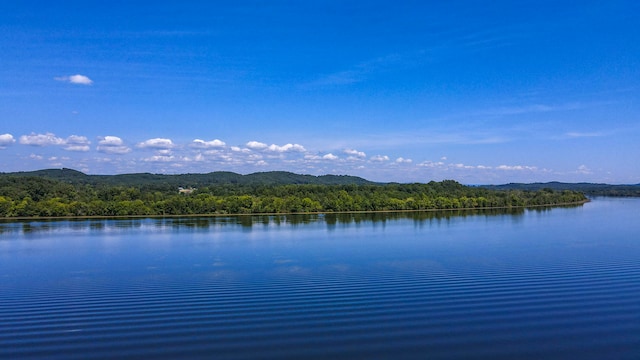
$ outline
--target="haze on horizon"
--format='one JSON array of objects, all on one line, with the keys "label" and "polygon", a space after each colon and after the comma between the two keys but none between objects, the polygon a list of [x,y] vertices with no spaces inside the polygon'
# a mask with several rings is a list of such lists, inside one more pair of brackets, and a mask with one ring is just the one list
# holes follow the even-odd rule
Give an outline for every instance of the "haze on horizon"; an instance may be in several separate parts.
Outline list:
[{"label": "haze on horizon", "polygon": [[0,172],[69,167],[89,174],[238,172],[243,174],[276,170],[305,174],[347,174],[375,181],[422,182],[452,179],[468,184],[562,181],[640,184],[640,3],[636,1],[463,1],[292,1],[177,2],[5,1],[0,4]]}]

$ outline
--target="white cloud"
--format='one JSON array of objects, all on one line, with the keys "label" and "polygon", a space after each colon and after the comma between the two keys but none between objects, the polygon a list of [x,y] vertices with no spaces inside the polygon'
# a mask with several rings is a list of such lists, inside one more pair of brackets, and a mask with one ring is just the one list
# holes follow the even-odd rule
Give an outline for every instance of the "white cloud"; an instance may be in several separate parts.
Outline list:
[{"label": "white cloud", "polygon": [[377,162],[381,162],[388,161],[389,159],[389,157],[385,155],[375,155],[370,158],[371,161]]},{"label": "white cloud", "polygon": [[37,146],[60,145],[65,145],[66,143],[64,139],[57,137],[53,133],[39,134],[32,133],[29,135],[22,135],[19,139],[19,143],[25,145]]},{"label": "white cloud", "polygon": [[256,141],[249,141],[246,145],[247,148],[255,150],[262,150],[268,147],[268,145],[267,144]]},{"label": "white cloud", "polygon": [[396,163],[412,163],[412,159],[406,159],[402,157],[400,157],[395,160]]},{"label": "white cloud", "polygon": [[475,169],[476,167],[471,165],[467,165],[460,163],[456,163],[458,164],[449,164],[449,167],[457,169]]},{"label": "white cloud", "polygon": [[90,142],[86,137],[82,136],[75,135],[71,135],[65,140],[66,144],[64,149],[70,151],[80,151],[84,152],[89,151],[90,147],[89,148]]},{"label": "white cloud", "polygon": [[604,133],[598,132],[585,133],[579,132],[570,132],[566,134],[567,137],[572,138],[594,137],[599,137],[604,136]]},{"label": "white cloud", "polygon": [[132,150],[126,146],[121,138],[114,136],[106,136],[100,139],[97,147],[97,151],[109,154],[125,154],[130,152]]},{"label": "white cloud", "polygon": [[499,170],[512,171],[522,171],[524,170],[533,171],[537,170],[537,167],[532,166],[516,165],[501,165],[495,168]]},{"label": "white cloud", "polygon": [[421,163],[416,166],[431,168],[443,167],[445,164],[442,162],[435,162],[429,161],[425,161]]},{"label": "white cloud", "polygon": [[218,139],[210,140],[212,141],[207,141],[199,139],[194,139],[191,144],[192,147],[201,148],[215,148],[224,147],[226,144],[222,141]]},{"label": "white cloud", "polygon": [[517,165],[501,165],[494,168],[494,167],[482,165],[468,165],[461,163],[449,163],[426,161],[417,165],[422,167],[437,168],[445,169],[468,170],[493,170],[491,169],[506,171],[536,171],[539,169],[535,166]]},{"label": "white cloud", "polygon": [[6,133],[8,134],[4,134],[0,135],[0,149],[5,149],[6,147],[15,143],[15,139],[14,139],[13,135]]},{"label": "white cloud", "polygon": [[366,156],[365,152],[360,151],[353,149],[345,149],[343,152],[346,154],[359,158],[365,158]]},{"label": "white cloud", "polygon": [[115,136],[105,136],[103,137],[102,137],[98,144],[102,146],[122,146],[124,141],[120,138]]},{"label": "white cloud", "polygon": [[302,145],[290,143],[282,146],[280,146],[273,144],[269,146],[268,146],[267,150],[269,151],[276,152],[281,152],[279,153],[292,151],[295,152],[303,152],[307,150],[302,146]]},{"label": "white cloud", "polygon": [[19,140],[20,144],[35,146],[48,146],[52,145],[57,146],[64,146],[64,150],[73,151],[89,151],[90,142],[85,136],[72,135],[65,139],[56,136],[52,133],[38,134],[33,133],[29,135],[22,135]]},{"label": "white cloud", "polygon": [[298,144],[293,144],[289,143],[285,145],[281,146],[274,144],[268,145],[264,143],[256,141],[249,141],[246,145],[247,148],[254,150],[261,150],[280,153],[289,152],[305,152],[306,150],[302,145]]},{"label": "white cloud", "polygon": [[137,144],[137,147],[141,148],[160,149],[170,149],[174,148],[174,144],[173,144],[172,140],[163,138],[152,138],[154,139],[149,139]]},{"label": "white cloud", "polygon": [[74,84],[86,85],[90,85],[94,82],[90,78],[84,75],[76,74],[76,75],[57,77],[54,78],[55,80],[64,82],[68,82]]},{"label": "white cloud", "polygon": [[230,149],[235,152],[247,153],[251,153],[251,150],[247,148],[242,148],[235,146],[231,146]]},{"label": "white cloud", "polygon": [[157,155],[153,156],[141,159],[145,162],[169,162],[175,160],[175,157],[173,156],[161,155]]},{"label": "white cloud", "polygon": [[86,76],[78,74],[70,76],[69,77],[69,82],[76,84],[89,85],[93,83],[93,81],[89,78]]},{"label": "white cloud", "polygon": [[204,161],[205,159],[203,155],[199,153],[198,153],[193,160],[194,161]]},{"label": "white cloud", "polygon": [[331,154],[333,153],[329,153],[327,154],[323,156],[322,155],[322,159],[327,160],[337,160],[338,158],[338,156]]},{"label": "white cloud", "polygon": [[592,174],[593,172],[585,165],[580,165],[578,168],[577,172],[581,174]]},{"label": "white cloud", "polygon": [[515,115],[535,113],[540,113],[553,112],[579,110],[601,104],[601,102],[588,103],[584,103],[572,102],[574,103],[555,104],[551,105],[545,104],[525,104],[517,106],[512,106],[492,108],[476,112],[481,115]]},{"label": "white cloud", "polygon": [[63,165],[63,163],[58,160],[61,160],[57,157],[53,156],[46,159],[49,161],[51,166],[53,166],[58,167]]}]

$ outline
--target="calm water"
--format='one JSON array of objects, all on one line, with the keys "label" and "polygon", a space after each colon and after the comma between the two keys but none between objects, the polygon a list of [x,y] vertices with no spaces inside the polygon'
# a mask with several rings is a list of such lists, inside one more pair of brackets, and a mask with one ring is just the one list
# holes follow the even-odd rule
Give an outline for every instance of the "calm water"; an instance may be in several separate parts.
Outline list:
[{"label": "calm water", "polygon": [[580,207],[487,214],[475,213],[268,217],[108,220],[0,223],[0,359],[46,358],[273,358],[568,359],[640,359],[640,199],[600,198]]}]

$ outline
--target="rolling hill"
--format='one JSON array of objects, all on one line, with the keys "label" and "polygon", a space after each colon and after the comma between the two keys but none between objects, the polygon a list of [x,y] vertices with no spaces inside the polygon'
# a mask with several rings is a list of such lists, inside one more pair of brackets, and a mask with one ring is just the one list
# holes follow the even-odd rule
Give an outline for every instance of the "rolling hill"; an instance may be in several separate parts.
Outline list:
[{"label": "rolling hill", "polygon": [[174,175],[143,173],[139,173],[112,175],[88,175],[73,169],[64,168],[62,169],[51,169],[23,172],[0,173],[0,177],[38,177],[60,181],[71,184],[107,185],[138,186],[153,187],[157,186],[188,187],[199,187],[223,184],[254,185],[277,185],[300,184],[335,185],[347,185],[351,184],[362,185],[375,183],[356,176],[340,175],[323,175],[319,176],[303,175],[282,171],[260,172],[244,175],[231,172],[222,171],[200,174],[178,174]]}]

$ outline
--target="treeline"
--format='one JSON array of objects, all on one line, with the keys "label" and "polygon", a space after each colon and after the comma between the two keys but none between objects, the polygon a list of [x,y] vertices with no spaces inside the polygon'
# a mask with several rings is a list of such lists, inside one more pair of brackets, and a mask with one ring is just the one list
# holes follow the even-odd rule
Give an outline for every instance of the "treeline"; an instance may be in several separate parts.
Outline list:
[{"label": "treeline", "polygon": [[528,184],[518,183],[513,183],[501,185],[487,185],[482,187],[494,190],[523,190],[536,191],[546,188],[558,191],[565,190],[569,190],[581,192],[589,196],[627,197],[640,197],[640,184],[632,185],[619,185],[588,183],[572,183],[549,182],[545,183],[532,183]]},{"label": "treeline", "polygon": [[353,184],[376,184],[360,177],[344,175],[324,175],[318,176],[297,174],[283,171],[260,172],[244,175],[226,171],[218,171],[207,173],[165,174],[138,173],[111,175],[88,175],[73,169],[64,168],[62,169],[49,169],[25,172],[0,173],[0,179],[6,177],[37,177],[60,181],[73,184],[87,184],[95,186],[114,186],[141,187],[163,191],[171,191],[177,187],[187,185],[195,187],[230,184],[243,185],[273,185],[296,184],[338,185]]},{"label": "treeline", "polygon": [[154,187],[109,185],[73,184],[48,178],[28,176],[0,177],[0,217],[119,216],[146,215],[152,216],[206,214],[310,213],[317,212],[386,211],[448,209],[470,209],[500,207],[519,207],[566,204],[587,201],[582,193],[567,190],[559,191],[544,189],[538,191],[516,190],[491,190],[483,188],[464,186],[452,180],[422,184],[358,184],[336,185],[301,184],[278,185],[226,184],[207,186],[199,188],[188,194],[179,194],[177,188],[167,191],[161,191]]}]

